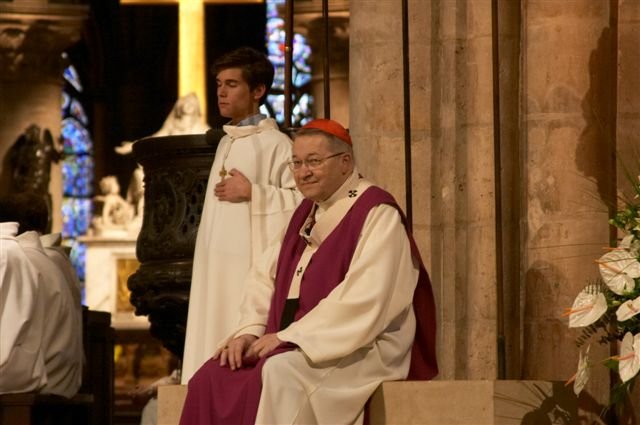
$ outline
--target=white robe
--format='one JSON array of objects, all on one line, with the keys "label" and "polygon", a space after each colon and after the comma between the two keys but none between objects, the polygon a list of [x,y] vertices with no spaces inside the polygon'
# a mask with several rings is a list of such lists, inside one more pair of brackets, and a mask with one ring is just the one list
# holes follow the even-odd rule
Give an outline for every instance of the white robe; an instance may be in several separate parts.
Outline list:
[{"label": "white robe", "polygon": [[29,231],[21,234],[17,238],[27,256],[42,277],[40,292],[43,298],[46,317],[43,334],[42,345],[48,381],[41,391],[43,393],[59,395],[70,398],[74,396],[81,386],[83,357],[82,340],[82,320],[69,284],[63,272],[46,253],[41,243],[38,233],[34,231]]},{"label": "white robe", "polygon": [[[298,349],[271,357],[266,361],[262,373],[263,387],[256,424],[329,424],[362,423],[363,405],[382,381],[405,379],[408,373],[411,349],[415,332],[415,319],[412,302],[419,272],[412,258],[410,244],[396,208],[381,204],[371,210],[366,219],[346,277],[333,291],[305,316],[277,334],[279,339],[297,344]],[[242,305],[240,325],[234,335],[249,333],[259,336],[263,335],[272,295],[278,249],[271,249],[251,272]],[[311,232],[311,243],[302,255],[298,268],[306,266],[312,254],[343,217],[345,209],[340,206],[348,195],[349,190],[357,189],[360,193],[370,184],[357,179],[357,170],[330,199],[319,204],[315,225]],[[298,286],[294,280],[290,293],[296,291]]]},{"label": "white robe", "polygon": [[18,223],[0,223],[0,394],[37,391],[46,385],[47,381],[42,343],[45,315],[43,298],[40,294],[41,277],[24,252],[15,237],[18,229]]},{"label": "white robe", "polygon": [[[245,277],[252,264],[272,242],[277,241],[302,196],[296,189],[292,174],[287,164],[291,157],[291,140],[280,132],[274,119],[262,119],[258,125],[222,127],[227,134],[220,142],[211,170],[195,248],[182,373],[182,384],[186,383],[202,364],[212,356],[217,345],[230,331],[237,322],[238,308],[243,291]],[[219,201],[214,194],[214,187],[221,180],[220,173],[223,166],[228,171],[235,168],[244,174],[252,184],[251,201],[238,203]]]}]

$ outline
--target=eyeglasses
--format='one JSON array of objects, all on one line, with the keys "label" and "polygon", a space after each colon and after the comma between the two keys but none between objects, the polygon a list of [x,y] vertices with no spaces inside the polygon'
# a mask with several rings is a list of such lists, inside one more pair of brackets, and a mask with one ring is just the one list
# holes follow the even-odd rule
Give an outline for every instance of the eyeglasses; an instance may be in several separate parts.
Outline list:
[{"label": "eyeglasses", "polygon": [[328,159],[336,157],[344,154],[347,152],[341,152],[322,158],[308,158],[303,160],[295,159],[288,162],[289,167],[292,171],[299,170],[303,164],[309,169],[315,169],[319,167]]}]

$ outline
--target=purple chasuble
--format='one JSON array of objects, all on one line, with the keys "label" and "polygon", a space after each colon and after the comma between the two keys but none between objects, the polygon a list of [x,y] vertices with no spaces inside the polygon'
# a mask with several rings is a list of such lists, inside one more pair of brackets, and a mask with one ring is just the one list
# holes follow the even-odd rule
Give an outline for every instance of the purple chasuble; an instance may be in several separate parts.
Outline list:
[{"label": "purple chasuble", "polygon": [[[255,423],[261,390],[261,370],[266,358],[255,365],[232,371],[226,367],[220,367],[217,361],[209,360],[199,369],[189,382],[188,389],[180,424],[238,424],[247,425]],[[398,209],[406,229],[406,218],[391,195],[378,187],[372,186],[365,190],[332,232],[321,244],[312,257],[302,277],[298,309],[293,320],[298,320],[311,310],[343,280],[348,270],[365,221],[371,209],[379,204],[388,204]],[[411,234],[407,231],[413,256],[420,268],[419,277],[413,301],[416,318],[416,335],[412,351],[411,364],[408,379],[421,380],[432,379],[437,373],[435,350],[435,306],[429,278]],[[274,333],[278,331],[292,279],[306,244],[299,232],[311,210],[314,202],[305,199],[293,214],[285,235],[278,259],[274,295],[272,299],[265,333]],[[295,348],[294,344],[284,343],[267,357],[275,355]]]}]

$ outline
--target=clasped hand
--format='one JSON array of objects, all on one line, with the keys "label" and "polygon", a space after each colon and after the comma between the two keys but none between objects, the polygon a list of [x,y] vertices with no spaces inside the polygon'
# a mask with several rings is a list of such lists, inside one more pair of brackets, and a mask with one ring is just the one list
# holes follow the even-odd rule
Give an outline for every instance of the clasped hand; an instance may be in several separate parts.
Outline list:
[{"label": "clasped hand", "polygon": [[258,360],[265,357],[282,343],[278,338],[275,333],[270,333],[258,338],[256,336],[247,334],[241,335],[231,340],[226,347],[217,350],[213,357],[214,361],[219,358],[221,367],[228,367],[233,371],[247,365],[255,364]]},{"label": "clasped hand", "polygon": [[251,198],[251,183],[243,173],[235,168],[229,171],[229,176],[215,185],[214,192],[215,196],[220,200],[235,203],[249,201]]}]

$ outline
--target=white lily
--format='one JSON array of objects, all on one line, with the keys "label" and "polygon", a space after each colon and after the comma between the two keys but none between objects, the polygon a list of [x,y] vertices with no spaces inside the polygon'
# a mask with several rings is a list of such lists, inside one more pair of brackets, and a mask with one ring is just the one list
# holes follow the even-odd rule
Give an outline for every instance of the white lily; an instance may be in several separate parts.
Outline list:
[{"label": "white lily", "polygon": [[602,278],[607,286],[615,293],[619,295],[632,291],[635,287],[635,283],[634,278],[640,277],[640,262],[628,251],[624,249],[616,249],[604,255],[597,261]]},{"label": "white lily", "polygon": [[628,320],[629,319],[640,313],[640,296],[633,300],[628,300],[619,306],[616,312],[616,317],[619,322]]},{"label": "white lily", "polygon": [[593,288],[588,286],[581,291],[575,299],[572,307],[564,313],[569,316],[569,328],[588,326],[598,320],[607,310],[607,302],[603,292],[593,293]]},{"label": "white lily", "polygon": [[574,392],[577,397],[586,385],[589,379],[590,375],[590,371],[588,362],[589,358],[590,344],[586,349],[584,353],[580,352],[577,372],[574,379],[573,388]]},{"label": "white lily", "polygon": [[629,332],[627,332],[624,337],[621,344],[621,353],[619,357],[619,374],[622,382],[626,382],[634,377],[640,370],[640,333],[634,336]]}]

